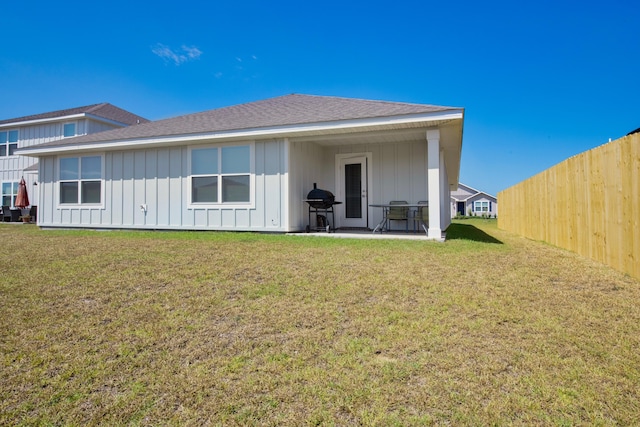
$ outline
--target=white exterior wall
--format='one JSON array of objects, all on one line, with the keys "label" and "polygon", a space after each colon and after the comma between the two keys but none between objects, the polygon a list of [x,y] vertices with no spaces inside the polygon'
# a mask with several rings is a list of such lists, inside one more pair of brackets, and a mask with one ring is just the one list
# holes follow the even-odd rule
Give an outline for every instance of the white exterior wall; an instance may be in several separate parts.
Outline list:
[{"label": "white exterior wall", "polygon": [[288,167],[290,172],[288,177],[289,199],[289,226],[287,231],[303,231],[308,223],[309,206],[305,201],[307,195],[313,188],[313,183],[316,183],[319,188],[332,191],[331,182],[327,181],[325,170],[328,166],[333,170],[333,164],[329,165],[325,159],[324,151],[322,147],[312,142],[298,142],[292,141],[288,143],[289,147],[289,156]]},{"label": "white exterior wall", "polygon": [[[337,194],[336,181],[336,156],[344,154],[366,154],[369,161],[370,178],[367,204],[387,203],[392,200],[405,200],[411,203],[428,200],[428,144],[426,138],[406,141],[353,142],[347,137],[343,140],[333,140],[326,146],[307,138],[303,140],[285,139],[245,142],[253,145],[254,190],[252,207],[236,206],[217,206],[189,207],[189,146],[164,147],[101,153],[104,157],[103,206],[62,206],[58,204],[58,157],[50,156],[40,158],[40,189],[41,195],[38,223],[44,227],[73,227],[106,228],[218,230],[291,232],[304,230],[308,223],[308,204],[303,201],[315,182],[321,188]],[[444,230],[450,222],[446,207],[450,199],[447,172],[441,149],[439,177],[440,185],[440,227]],[[383,209],[369,207],[367,214],[367,224],[371,228],[382,220]],[[336,227],[340,227],[340,211],[345,205],[336,205]],[[146,205],[146,212],[141,209],[140,205]]]},{"label": "white exterior wall", "polygon": [[[371,170],[372,181],[368,186],[368,204],[387,203],[392,200],[404,200],[410,203],[427,200],[427,140],[422,141],[390,143],[357,144],[326,147],[322,162],[326,165],[324,169],[324,182],[329,183],[323,188],[335,193],[335,158],[336,154],[365,153],[371,153]],[[368,226],[371,228],[381,221],[383,213],[380,208],[368,208]],[[344,205],[337,205],[336,210],[344,209]],[[336,222],[339,216],[336,212]]]},{"label": "white exterior wall", "polygon": [[444,160],[444,154],[442,150],[440,153],[440,183],[441,187],[440,192],[440,207],[441,205],[440,214],[440,226],[441,230],[445,231],[451,223],[451,217],[447,213],[446,207],[451,199],[451,191],[449,187],[448,174],[445,161]]},{"label": "white exterior wall", "polygon": [[[63,127],[65,123],[76,123],[76,135],[82,135],[112,129],[119,127],[114,125],[87,119],[79,119],[69,120],[61,119],[60,121],[39,123],[30,125],[16,126],[7,125],[3,126],[3,130],[13,130],[17,129],[19,131],[18,142],[18,149],[44,143],[60,140],[64,138]],[[3,182],[15,182],[24,177],[27,184],[27,188],[31,204],[34,205],[39,205],[39,188],[36,184],[39,180],[37,171],[33,171],[25,172],[24,170],[32,166],[38,162],[37,158],[18,155],[10,156],[0,157],[0,184]]]},{"label": "white exterior wall", "polygon": [[[40,176],[41,206],[38,222],[41,227],[78,227],[103,228],[223,230],[254,231],[287,231],[284,214],[286,203],[287,176],[285,150],[286,140],[256,142],[254,147],[255,197],[254,207],[238,207],[212,206],[192,208],[188,206],[190,189],[188,164],[189,148],[184,146],[131,151],[117,151],[104,153],[103,207],[64,206],[58,204],[58,158],[53,156],[40,158]],[[141,209],[141,205],[146,205],[146,212]]]}]

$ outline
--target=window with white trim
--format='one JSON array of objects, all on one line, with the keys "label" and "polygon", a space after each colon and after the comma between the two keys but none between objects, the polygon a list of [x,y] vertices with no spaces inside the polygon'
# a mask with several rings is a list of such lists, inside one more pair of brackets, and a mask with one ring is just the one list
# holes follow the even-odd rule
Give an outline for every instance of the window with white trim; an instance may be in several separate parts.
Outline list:
[{"label": "window with white trim", "polygon": [[82,157],[70,157],[60,158],[59,163],[60,167],[59,200],[59,204],[89,204],[93,205],[101,203],[102,185],[102,156],[86,156]]},{"label": "window with white trim", "polygon": [[0,157],[9,156],[14,155],[14,151],[17,149],[19,136],[19,130],[9,130],[7,131],[0,131]]},{"label": "window with white trim", "polygon": [[2,182],[2,206],[9,206],[10,208],[14,207],[18,191],[18,184],[20,184],[17,181],[13,182]]},{"label": "window with white trim", "polygon": [[474,201],[474,212],[489,212],[490,208],[489,201]]},{"label": "window with white trim", "polygon": [[191,187],[191,204],[242,204],[251,202],[251,148],[248,144],[240,146],[191,148],[191,169],[190,173]]},{"label": "window with white trim", "polygon": [[76,136],[76,123],[74,122],[72,123],[65,123],[63,126],[63,136],[66,137],[71,137]]}]

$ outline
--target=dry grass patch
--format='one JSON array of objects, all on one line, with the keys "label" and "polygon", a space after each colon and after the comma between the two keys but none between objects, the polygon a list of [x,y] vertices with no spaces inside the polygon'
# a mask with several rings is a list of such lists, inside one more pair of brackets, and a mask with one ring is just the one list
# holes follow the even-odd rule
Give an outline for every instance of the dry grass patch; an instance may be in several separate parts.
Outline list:
[{"label": "dry grass patch", "polygon": [[2,357],[0,380],[0,424],[25,425],[501,425],[506,424],[595,425],[630,425],[640,418],[639,390],[640,284],[627,276],[563,250],[518,238],[496,229],[493,222],[477,220],[456,224],[450,232],[454,239],[444,244],[408,241],[371,241],[221,233],[189,233],[38,231],[35,227],[0,225],[0,237],[17,249],[0,267],[0,345]]}]

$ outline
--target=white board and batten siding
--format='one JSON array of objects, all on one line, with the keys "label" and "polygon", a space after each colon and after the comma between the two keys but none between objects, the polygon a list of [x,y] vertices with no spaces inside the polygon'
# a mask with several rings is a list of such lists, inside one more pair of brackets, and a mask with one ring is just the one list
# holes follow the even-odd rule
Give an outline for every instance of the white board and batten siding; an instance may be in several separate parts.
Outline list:
[{"label": "white board and batten siding", "polygon": [[[86,119],[75,119],[73,120],[64,120],[23,125],[14,127],[9,126],[5,129],[17,129],[19,132],[18,149],[60,140],[64,138],[64,124],[69,123],[76,123],[76,135],[81,135],[113,129],[119,127],[112,124]],[[30,200],[32,205],[39,205],[39,188],[35,185],[38,181],[38,176],[37,171],[24,171],[38,162],[37,158],[28,156],[14,155],[15,156],[0,157],[0,182],[15,182],[24,177],[27,184]]]},{"label": "white board and batten siding", "polygon": [[113,151],[102,153],[104,160],[102,187],[103,202],[101,206],[70,206],[60,205],[58,199],[58,157],[53,156],[40,158],[40,171],[42,208],[39,213],[39,225],[43,227],[80,227],[103,228],[207,230],[264,231],[286,231],[283,213],[286,209],[287,173],[284,140],[257,141],[253,144],[254,192],[252,206],[189,206],[190,189],[189,184],[189,146],[166,147],[141,150]]},{"label": "white board and batten siding", "polygon": [[[329,147],[329,158],[334,159],[336,155],[355,153],[370,154],[371,162],[368,166],[371,170],[371,181],[368,185],[368,193],[367,204],[387,203],[393,200],[400,200],[415,203],[428,199],[427,156],[427,141],[409,141],[344,145]],[[368,227],[373,227],[382,220],[383,211],[378,208],[368,208]],[[336,187],[334,171],[331,175],[332,188]],[[338,210],[345,208],[342,206],[337,206]]]},{"label": "white board and batten siding", "polygon": [[[287,231],[303,231],[308,223],[309,207],[305,200],[307,195],[313,188],[315,182],[319,188],[331,191],[332,178],[330,182],[323,172],[327,166],[322,147],[312,142],[289,141],[289,181],[288,185],[290,193],[288,210],[289,220],[289,226]],[[333,170],[333,165],[331,165],[331,170]]]},{"label": "white board and batten siding", "polygon": [[[63,138],[63,123],[42,123],[33,125],[10,127],[6,129],[17,129],[19,133],[18,149],[44,143],[55,141]],[[19,181],[24,174],[24,170],[32,166],[38,162],[38,158],[16,155],[11,156],[0,157],[0,181]],[[25,178],[28,190],[31,190],[33,183],[37,180],[35,174],[27,174]],[[36,204],[36,200],[32,197],[32,204]]]},{"label": "white board and batten siding", "polygon": [[[308,206],[304,201],[306,195],[313,187],[314,182],[320,188],[330,191],[336,195],[340,193],[336,179],[336,157],[345,154],[363,154],[370,157],[371,180],[368,184],[368,203],[386,203],[392,200],[404,200],[410,203],[428,200],[427,153],[427,141],[423,140],[395,142],[349,144],[347,139],[342,143],[325,146],[308,141],[300,142],[290,141],[291,169],[290,174],[291,204],[291,231],[303,230],[308,222]],[[441,196],[448,203],[449,192],[446,168],[443,163],[440,170]],[[368,226],[373,227],[382,219],[383,211],[378,208],[368,208]],[[340,220],[338,213],[345,205],[335,205],[336,221]],[[335,226],[341,227],[339,222]],[[443,216],[447,216],[446,211]]]}]

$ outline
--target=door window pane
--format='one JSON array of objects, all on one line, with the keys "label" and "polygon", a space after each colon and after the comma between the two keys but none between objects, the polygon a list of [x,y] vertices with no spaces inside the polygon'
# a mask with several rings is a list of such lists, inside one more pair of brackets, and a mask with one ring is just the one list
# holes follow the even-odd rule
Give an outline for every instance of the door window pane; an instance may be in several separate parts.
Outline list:
[{"label": "door window pane", "polygon": [[346,218],[362,218],[362,200],[361,193],[362,191],[361,166],[360,162],[355,164],[349,164],[345,165],[345,195],[346,199],[345,212]]}]

